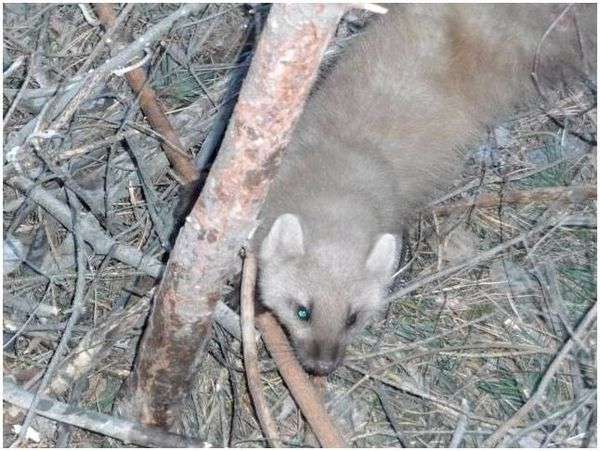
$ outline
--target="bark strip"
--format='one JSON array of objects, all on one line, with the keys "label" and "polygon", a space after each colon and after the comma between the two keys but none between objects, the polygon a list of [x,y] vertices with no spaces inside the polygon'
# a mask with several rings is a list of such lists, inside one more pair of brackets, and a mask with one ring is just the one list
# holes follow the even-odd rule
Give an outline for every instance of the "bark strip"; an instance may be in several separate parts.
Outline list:
[{"label": "bark strip", "polygon": [[179,235],[164,274],[140,347],[128,391],[123,398],[129,401],[123,407],[132,418],[139,418],[143,424],[168,428],[172,424],[179,406],[201,364],[199,357],[210,337],[213,309],[223,293],[227,277],[239,270],[238,250],[257,226],[257,217],[271,181],[279,166],[283,148],[288,143],[293,125],[300,114],[327,44],[345,8],[341,5],[310,5],[276,4],[272,8],[219,153],[202,192]]}]

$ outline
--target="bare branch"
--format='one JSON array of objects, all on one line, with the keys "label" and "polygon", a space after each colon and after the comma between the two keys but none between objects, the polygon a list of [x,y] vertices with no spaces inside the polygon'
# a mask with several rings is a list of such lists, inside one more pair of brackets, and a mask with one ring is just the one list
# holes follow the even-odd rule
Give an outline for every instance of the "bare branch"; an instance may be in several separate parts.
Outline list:
[{"label": "bare branch", "polygon": [[329,417],[321,398],[310,381],[304,370],[297,361],[285,334],[272,314],[267,312],[257,316],[257,323],[269,351],[276,363],[280,373],[292,395],[322,446],[328,448],[335,448],[346,447],[345,442]]},{"label": "bare branch", "polygon": [[459,210],[467,209],[472,207],[483,208],[491,208],[506,204],[525,204],[535,202],[550,202],[554,201],[573,202],[581,202],[585,200],[596,199],[596,192],[597,190],[595,185],[587,185],[562,187],[536,188],[523,191],[514,191],[500,194],[488,193],[476,196],[474,199],[457,201],[444,206],[434,207],[433,211],[438,214],[447,214]]},{"label": "bare branch", "polygon": [[[186,153],[184,147],[161,107],[158,99],[154,91],[148,84],[144,69],[140,67],[127,72],[126,77],[135,94],[139,96],[139,104],[149,123],[163,138],[163,148],[165,154],[177,173],[189,184],[199,179],[199,172],[194,165],[192,160]],[[117,18],[112,5],[108,3],[97,3],[95,8],[98,18],[106,29],[111,29]],[[113,40],[112,45],[119,44],[118,40]]]},{"label": "bare branch", "polygon": [[[44,417],[108,436],[125,442],[147,447],[194,447],[199,448],[210,447],[212,445],[201,440],[182,436],[166,432],[153,428],[144,427],[136,423],[97,412],[88,410],[53,400],[44,397],[40,399],[34,413]],[[3,381],[3,400],[11,403],[21,408],[26,409],[30,408],[34,395],[27,391],[20,388],[6,377]]]},{"label": "bare branch", "polygon": [[140,345],[137,360],[122,407],[145,424],[167,427],[172,423],[177,409],[201,363],[197,356],[204,350],[210,335],[213,310],[224,292],[226,279],[239,269],[238,251],[257,226],[257,216],[280,162],[282,151],[290,139],[292,127],[299,116],[319,66],[319,62],[345,8],[339,5],[310,5],[276,4],[272,8],[221,148],[201,194],[177,239],[156,297],[155,305]]},{"label": "bare branch", "polygon": [[282,447],[278,431],[268,406],[262,389],[256,344],[256,336],[254,332],[254,312],[255,292],[257,265],[256,257],[251,252],[245,255],[242,283],[241,288],[241,314],[243,345],[244,365],[249,389],[259,421],[268,440],[271,447],[278,448]]}]

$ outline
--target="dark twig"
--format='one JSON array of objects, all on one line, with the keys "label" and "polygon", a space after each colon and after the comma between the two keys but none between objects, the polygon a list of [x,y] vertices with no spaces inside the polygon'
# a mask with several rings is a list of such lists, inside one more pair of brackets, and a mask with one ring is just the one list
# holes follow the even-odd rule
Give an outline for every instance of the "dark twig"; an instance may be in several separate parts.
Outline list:
[{"label": "dark twig", "polygon": [[387,392],[388,389],[382,384],[380,383],[376,385],[376,392],[380,401],[383,410],[395,434],[398,441],[399,447],[406,448],[406,444],[405,440],[402,435],[402,428],[398,422],[389,396]]}]

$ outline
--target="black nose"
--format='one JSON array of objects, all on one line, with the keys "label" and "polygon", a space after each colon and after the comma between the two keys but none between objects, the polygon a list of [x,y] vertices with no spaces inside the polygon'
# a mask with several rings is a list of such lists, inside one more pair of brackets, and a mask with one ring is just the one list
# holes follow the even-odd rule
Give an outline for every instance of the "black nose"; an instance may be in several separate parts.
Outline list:
[{"label": "black nose", "polygon": [[311,373],[315,375],[320,376],[328,375],[336,369],[338,365],[336,362],[328,361],[313,361],[315,362],[310,362],[307,369]]}]

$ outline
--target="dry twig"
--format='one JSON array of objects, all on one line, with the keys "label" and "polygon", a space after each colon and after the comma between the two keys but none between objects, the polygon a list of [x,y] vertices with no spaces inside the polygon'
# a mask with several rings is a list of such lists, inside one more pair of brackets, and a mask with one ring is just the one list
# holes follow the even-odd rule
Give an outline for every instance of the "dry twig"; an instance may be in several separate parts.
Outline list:
[{"label": "dry twig", "polygon": [[322,446],[328,448],[338,448],[346,446],[343,439],[331,420],[321,399],[305,372],[296,359],[286,336],[278,322],[271,313],[267,312],[257,316],[257,324],[269,351],[276,363],[280,373],[292,395]]},{"label": "dry twig", "polygon": [[[486,439],[483,446],[488,447],[494,447],[504,440],[511,429],[517,427],[520,423],[542,399],[545,394],[546,389],[559,369],[563,362],[570,352],[575,343],[574,337],[570,337],[565,343],[549,365],[534,392],[524,405],[508,420]],[[575,330],[574,335],[580,338],[583,336],[589,326],[596,320],[597,312],[597,301],[588,311]]]},{"label": "dry twig", "polygon": [[201,363],[197,356],[210,340],[212,315],[215,306],[224,293],[226,278],[235,272],[239,263],[237,256],[241,245],[255,229],[260,208],[280,161],[282,151],[290,139],[292,127],[299,115],[317,72],[320,60],[344,10],[343,6],[329,5],[276,5],[272,8],[222,146],[201,194],[177,239],[156,297],[156,301],[138,351],[138,357],[122,407],[132,417],[140,418],[144,424],[167,427],[173,420],[177,409]]},{"label": "dry twig", "polygon": [[249,389],[260,424],[271,447],[278,448],[282,446],[277,428],[270,411],[261,385],[260,371],[258,365],[258,355],[256,345],[256,336],[254,330],[254,310],[256,277],[257,267],[256,257],[251,253],[247,253],[244,259],[243,275],[241,289],[241,316],[243,347],[244,363]]},{"label": "dry twig", "polygon": [[[199,448],[210,447],[211,445],[201,440],[170,433],[153,428],[144,427],[136,423],[97,412],[88,410],[53,400],[44,397],[39,400],[35,413],[41,416],[85,429],[118,439],[126,443],[131,443],[145,447],[194,447]],[[11,381],[4,378],[3,383],[3,399],[23,409],[30,409],[35,395],[20,388]]]},{"label": "dry twig", "polygon": [[444,215],[459,210],[467,209],[472,207],[483,208],[491,208],[506,204],[515,204],[544,203],[558,201],[573,203],[596,198],[597,187],[594,185],[588,185],[578,186],[577,185],[565,187],[535,188],[524,191],[503,192],[502,194],[491,193],[487,193],[479,195],[472,200],[463,200],[454,202],[444,206],[439,206],[432,209],[435,213]]}]

